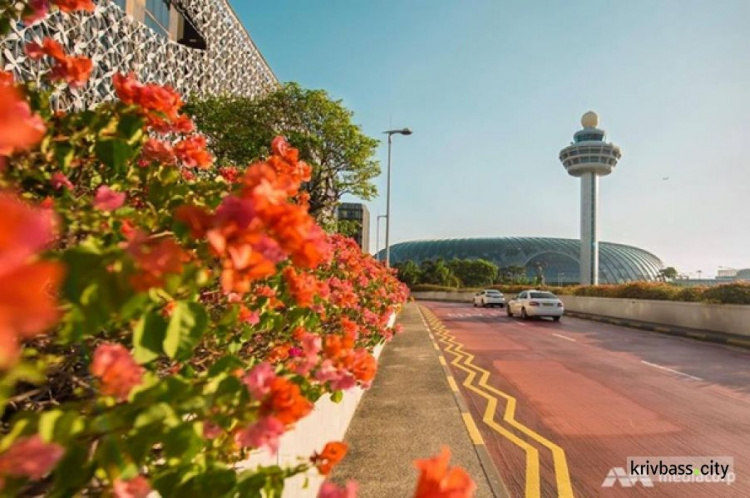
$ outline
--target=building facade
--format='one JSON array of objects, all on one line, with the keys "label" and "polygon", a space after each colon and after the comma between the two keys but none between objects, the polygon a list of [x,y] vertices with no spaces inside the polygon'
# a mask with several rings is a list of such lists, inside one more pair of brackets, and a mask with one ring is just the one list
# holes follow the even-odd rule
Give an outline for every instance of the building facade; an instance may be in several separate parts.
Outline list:
[{"label": "building facade", "polygon": [[111,81],[115,73],[135,73],[140,81],[171,85],[184,96],[194,95],[225,94],[254,97],[275,88],[278,84],[276,77],[229,4],[227,0],[99,0],[93,13],[64,14],[57,12],[50,15],[43,22],[33,26],[16,25],[5,39],[0,40],[0,67],[14,73],[20,80],[41,81],[42,66],[25,55],[25,43],[51,37],[60,42],[70,53],[92,57],[94,68],[89,82],[83,89],[62,91],[53,97],[58,107],[86,108],[115,96]]},{"label": "building facade", "polygon": [[358,203],[341,203],[338,208],[337,218],[341,221],[351,221],[357,224],[357,232],[352,236],[365,253],[369,253],[370,249],[370,216],[368,208],[364,204]]},{"label": "building facade", "polygon": [[[546,283],[568,285],[581,283],[580,258],[581,245],[579,240],[574,239],[511,237],[463,238],[406,242],[396,244],[391,247],[391,263],[395,264],[409,260],[418,264],[425,260],[482,259],[492,262],[501,268],[522,267],[528,279],[534,280],[541,271]],[[600,242],[600,263],[598,267],[598,281],[603,284],[616,284],[634,281],[658,281],[664,265],[658,257],[640,248],[621,244]],[[384,258],[384,250],[379,255]]]}]

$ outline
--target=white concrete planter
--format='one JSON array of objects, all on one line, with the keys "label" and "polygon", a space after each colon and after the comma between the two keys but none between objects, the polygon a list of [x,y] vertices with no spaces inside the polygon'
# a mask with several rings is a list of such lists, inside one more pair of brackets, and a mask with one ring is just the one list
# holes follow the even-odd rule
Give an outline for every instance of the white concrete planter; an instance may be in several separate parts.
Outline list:
[{"label": "white concrete planter", "polygon": [[[294,428],[281,437],[278,454],[272,458],[266,450],[259,450],[252,453],[249,459],[240,463],[238,469],[243,470],[261,466],[279,465],[283,467],[296,465],[310,457],[314,452],[319,451],[330,441],[342,441],[365,390],[359,387],[345,391],[341,403],[335,403],[330,400],[330,395],[325,395],[316,402],[312,413],[298,422]],[[324,479],[314,468],[305,475],[299,475],[285,482],[283,498],[315,498]],[[378,359],[385,345],[381,344],[376,347],[373,352],[374,357]],[[396,313],[391,316],[387,327],[391,328],[395,325]],[[303,487],[307,479],[307,487]]]}]

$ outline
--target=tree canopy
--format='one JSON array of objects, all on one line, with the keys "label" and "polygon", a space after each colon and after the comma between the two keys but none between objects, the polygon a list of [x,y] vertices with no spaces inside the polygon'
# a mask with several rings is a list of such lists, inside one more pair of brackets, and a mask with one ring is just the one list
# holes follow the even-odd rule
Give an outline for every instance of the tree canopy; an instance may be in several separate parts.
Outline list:
[{"label": "tree canopy", "polygon": [[287,83],[270,93],[254,99],[239,97],[211,97],[191,100],[187,107],[201,132],[207,136],[210,148],[219,162],[246,165],[269,154],[268,145],[274,136],[282,135],[300,151],[300,158],[312,166],[312,179],[302,188],[310,194],[310,212],[320,220],[327,223],[333,220],[336,206],[345,193],[370,201],[378,192],[372,181],[380,172],[380,166],[373,156],[380,141],[364,135],[360,126],[352,122],[353,113],[344,106],[340,100],[333,100],[326,91],[305,89],[296,83]]}]

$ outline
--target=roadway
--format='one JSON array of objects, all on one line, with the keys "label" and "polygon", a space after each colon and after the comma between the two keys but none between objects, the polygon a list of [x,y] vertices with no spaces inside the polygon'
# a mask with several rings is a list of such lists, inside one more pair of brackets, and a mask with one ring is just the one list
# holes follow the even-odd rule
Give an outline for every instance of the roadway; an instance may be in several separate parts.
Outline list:
[{"label": "roadway", "polygon": [[[544,320],[525,321],[507,317],[504,309],[476,309],[469,304],[422,302],[423,310],[484,439],[487,448],[512,497],[586,496],[711,497],[750,497],[750,351],[563,316],[560,323]],[[601,487],[612,467],[624,467],[629,456],[733,456],[736,483],[658,483],[647,489],[640,482],[626,489],[619,480],[610,487]]]}]

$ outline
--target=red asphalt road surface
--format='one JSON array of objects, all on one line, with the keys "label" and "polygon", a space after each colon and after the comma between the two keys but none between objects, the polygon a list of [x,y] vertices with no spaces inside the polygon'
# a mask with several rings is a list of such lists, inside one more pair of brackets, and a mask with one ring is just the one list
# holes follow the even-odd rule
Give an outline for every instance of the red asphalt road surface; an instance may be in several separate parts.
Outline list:
[{"label": "red asphalt road surface", "polygon": [[[558,324],[549,320],[523,320],[507,317],[504,309],[475,309],[469,304],[424,302],[468,353],[475,355],[474,364],[491,372],[489,384],[517,399],[516,420],[564,449],[575,496],[603,497],[637,496],[652,497],[750,497],[750,351],[564,316]],[[654,483],[654,487],[621,487],[619,482],[609,489],[601,486],[612,467],[625,467],[629,456],[733,456],[736,483]],[[487,448],[512,497],[524,497],[525,452],[481,422],[487,400],[460,386],[486,442]],[[540,451],[541,497],[558,496],[551,451],[527,437],[523,438]],[[453,374],[461,385],[467,374],[452,365]],[[496,420],[501,421],[505,401],[499,398]],[[449,365],[454,356],[446,352]]]}]

